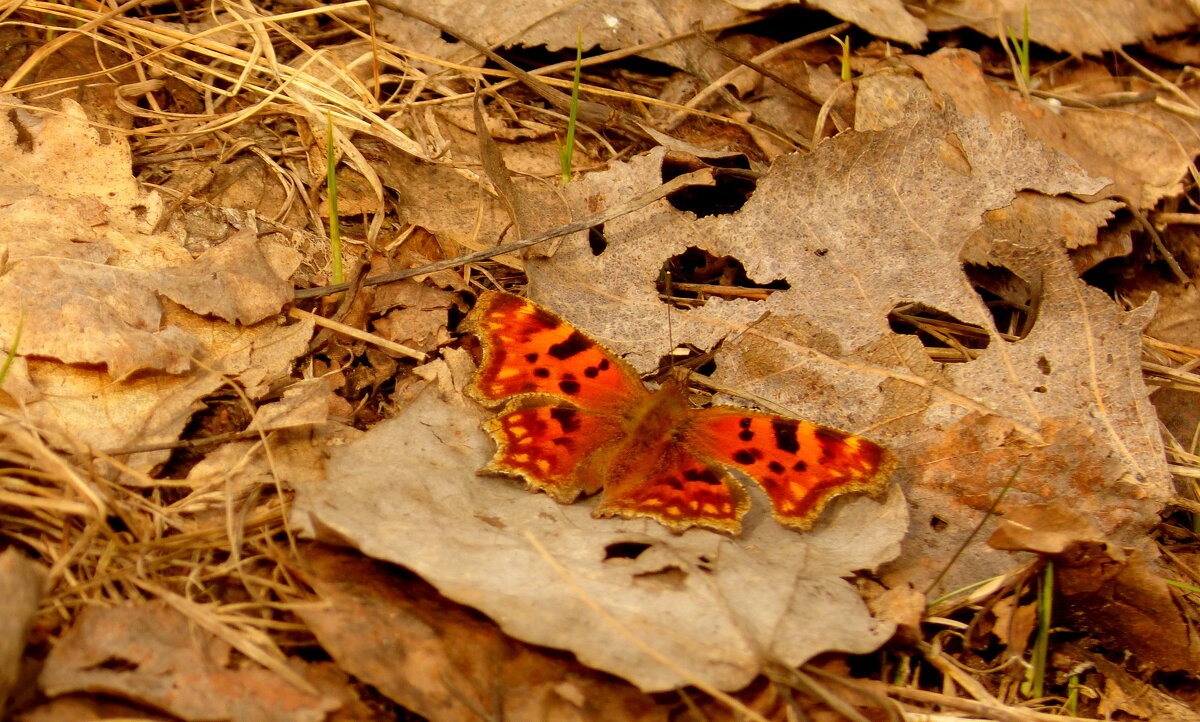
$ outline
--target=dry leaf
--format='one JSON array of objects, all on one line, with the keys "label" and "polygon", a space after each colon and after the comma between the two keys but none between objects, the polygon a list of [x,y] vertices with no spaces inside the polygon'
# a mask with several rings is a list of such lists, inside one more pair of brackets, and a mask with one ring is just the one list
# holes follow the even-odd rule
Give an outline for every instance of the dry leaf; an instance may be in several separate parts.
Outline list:
[{"label": "dry leaf", "polygon": [[1028,12],[1028,36],[1031,43],[1076,55],[1097,54],[1162,36],[1183,32],[1193,27],[1197,20],[1195,9],[1187,3],[1170,0],[1144,0],[1132,3],[1121,0],[1094,0],[1083,6],[1072,0],[1042,0],[1032,3],[1022,0],[951,0],[930,5],[925,20],[931,31],[944,31],[966,26],[994,39],[1001,32],[1022,38],[1026,12]]},{"label": "dry leaf", "polygon": [[327,605],[300,607],[297,612],[340,666],[406,708],[433,722],[476,722],[482,709],[499,719],[575,721],[592,720],[665,720],[668,707],[660,707],[651,697],[565,657],[511,640],[492,623],[438,595],[429,585],[401,570],[312,543],[301,548],[309,574],[307,579]]},{"label": "dry leaf", "polygon": [[[894,449],[914,514],[894,585],[907,580],[924,589],[957,550],[1001,488],[1021,468],[1012,499],[1070,497],[1123,543],[1144,535],[1169,487],[1157,425],[1140,375],[1141,330],[1154,311],[1150,305],[1127,312],[1079,280],[1062,244],[993,242],[988,257],[1038,296],[1038,316],[1018,343],[1000,337],[993,314],[964,271],[960,251],[987,211],[1009,206],[1020,188],[1047,194],[1095,194],[1106,182],[1090,178],[1070,159],[1027,137],[1012,118],[993,125],[913,101],[888,130],[844,133],[819,145],[810,155],[781,157],[759,180],[740,210],[701,217],[663,202],[604,224],[607,248],[597,255],[582,234],[565,241],[551,260],[528,259],[529,294],[647,372],[678,343],[708,350],[724,339],[716,358],[716,382],[781,404],[796,416],[863,434]],[[718,299],[684,312],[661,303],[654,285],[665,262],[691,247],[738,259],[757,283],[781,279],[791,285],[762,301]],[[979,328],[989,342],[974,361],[962,364],[934,364],[916,337],[891,332],[887,315],[900,305],[915,301]],[[608,207],[661,181],[665,152],[656,151],[569,186],[580,208]],[[944,581],[946,590],[1002,573],[1012,562],[1002,554],[977,546],[967,550]]]},{"label": "dry leaf", "polygon": [[1159,573],[1150,570],[1139,550],[1118,548],[1105,540],[1088,518],[1060,502],[1024,506],[1009,510],[988,544],[999,549],[1036,552],[1053,559],[1056,590],[1055,619],[1093,636],[1110,649],[1128,651],[1139,665],[1148,670],[1191,671],[1200,668],[1200,638],[1192,628],[1175,595]]},{"label": "dry leaf", "polygon": [[9,697],[20,675],[21,661],[30,629],[39,604],[46,573],[44,567],[26,557],[14,547],[9,547],[0,556],[0,714],[2,714]]},{"label": "dry leaf", "polygon": [[[57,436],[56,444],[105,450],[176,439],[199,399],[227,381],[222,373],[242,381],[251,397],[261,396],[270,382],[290,372],[291,360],[306,350],[312,323],[303,322],[284,327],[270,321],[244,329],[202,318],[154,294],[155,281],[173,276],[173,292],[201,307],[248,319],[273,313],[291,292],[285,277],[296,261],[292,252],[246,239],[194,262],[177,236],[153,231],[165,210],[158,194],[145,192],[133,178],[128,143],[118,134],[104,141],[76,103],[64,100],[62,113],[34,116],[14,107],[0,127],[0,153],[8,160],[0,169],[0,185],[18,185],[22,189],[0,213],[5,222],[35,223],[29,213],[61,208],[88,224],[50,223],[40,241],[15,243],[7,272],[0,276],[0,344],[12,345],[18,323],[22,324],[18,361],[3,388],[31,422]],[[123,460],[132,469],[144,471],[166,459],[167,451],[137,454]],[[272,270],[271,281],[242,283],[240,261],[254,266],[257,273]],[[184,267],[218,276],[192,279],[190,290],[183,290]],[[212,297],[218,284],[230,283]],[[12,103],[0,97],[2,108]]]},{"label": "dry leaf", "polygon": [[[578,41],[586,48],[618,49],[657,41],[691,32],[695,23],[708,27],[726,24],[745,13],[731,4],[713,0],[584,0],[563,5],[553,0],[526,0],[497,4],[458,3],[451,0],[427,0],[411,7],[490,47],[515,45],[544,46],[549,50],[574,49]],[[378,27],[398,44],[433,56],[458,61],[476,58],[477,53],[459,43],[443,39],[438,30],[384,7],[380,7]],[[693,45],[676,42],[642,51],[646,58],[686,68]]]},{"label": "dry leaf", "polygon": [[187,617],[159,601],[106,608],[89,606],[78,615],[73,626],[52,648],[39,679],[40,688],[49,696],[82,691],[118,696],[161,709],[188,721],[235,719],[249,722],[279,720],[320,722],[339,703],[331,697],[315,697],[295,687],[273,673],[261,668],[230,669],[230,646],[214,636],[193,626]]},{"label": "dry leaf", "polygon": [[[1152,208],[1161,198],[1178,193],[1189,174],[1192,157],[1200,151],[1200,139],[1193,131],[1190,121],[1151,102],[1127,105],[1117,109],[1065,108],[1037,99],[1026,102],[1017,91],[1000,89],[983,75],[977,54],[966,50],[944,49],[929,56],[906,56],[903,61],[915,69],[935,95],[950,100],[962,115],[981,114],[995,126],[1005,123],[1008,113],[1016,117],[1029,137],[1065,153],[1092,175],[1111,179],[1112,185],[1101,195],[1126,197],[1138,208]],[[1124,79],[1108,78],[1088,78],[1088,93],[1125,92],[1129,89]],[[889,82],[889,76],[880,76],[879,82]]]},{"label": "dry leaf", "polygon": [[[851,22],[876,36],[906,43],[913,46],[919,45],[926,40],[927,32],[924,22],[910,14],[901,0],[810,0],[802,4],[825,11],[837,18]],[[755,11],[778,7],[781,3],[776,0],[733,0],[731,4],[750,11]]]},{"label": "dry leaf", "polygon": [[[761,499],[746,518],[744,535],[738,540],[696,529],[677,536],[651,520],[597,520],[589,516],[595,500],[564,506],[507,480],[473,475],[493,453],[479,426],[484,414],[456,388],[444,388],[450,372],[438,361],[441,371],[425,374],[443,381],[443,392],[429,386],[394,418],[374,427],[353,444],[333,449],[326,483],[298,485],[295,509],[323,535],[416,571],[447,597],[485,612],[509,635],[534,644],[569,650],[585,665],[621,676],[647,691],[668,690],[700,679],[726,690],[744,687],[770,659],[793,666],[829,649],[860,652],[874,649],[891,635],[891,625],[872,620],[854,589],[841,578],[855,569],[872,568],[893,555],[905,525],[902,497],[894,491],[881,503],[862,497],[836,504],[812,533],[796,534],[771,521]],[[467,377],[458,371],[458,388]]]},{"label": "dry leaf", "polygon": [[227,321],[250,325],[280,312],[284,304],[292,300],[294,291],[289,278],[299,265],[299,253],[289,248],[260,241],[252,228],[246,228],[206,251],[190,264],[165,269],[156,274],[151,283],[156,290],[179,304],[200,315],[214,315]]}]

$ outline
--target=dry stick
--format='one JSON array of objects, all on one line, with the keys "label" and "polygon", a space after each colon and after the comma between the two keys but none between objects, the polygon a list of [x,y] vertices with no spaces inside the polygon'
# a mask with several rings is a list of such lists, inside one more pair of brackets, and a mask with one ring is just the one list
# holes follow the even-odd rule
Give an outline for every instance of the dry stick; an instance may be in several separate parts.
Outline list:
[{"label": "dry stick", "polygon": [[[362,285],[369,286],[410,278],[489,259],[495,256],[513,252],[545,241],[583,231],[648,205],[687,186],[715,186],[713,169],[704,168],[677,177],[655,188],[638,195],[626,202],[575,222],[570,223],[526,239],[429,264],[421,267],[384,274],[366,279]],[[349,282],[316,288],[298,289],[295,294],[296,301],[344,291],[350,287]]]},{"label": "dry stick", "polygon": [[333,320],[295,308],[290,308],[286,314],[299,320],[311,320],[314,324],[325,327],[344,335],[372,344],[400,355],[414,359],[419,362],[424,362],[427,357],[425,353],[386,339],[379,336]]},{"label": "dry stick", "polygon": [[1178,282],[1187,285],[1191,279],[1185,274],[1177,262],[1166,247],[1160,235],[1144,214],[1135,206],[1129,198],[1122,196],[1113,196],[1118,200],[1122,202],[1152,239],[1154,245],[1167,264]]},{"label": "dry stick", "polygon": [[925,704],[932,704],[960,710],[971,714],[990,716],[997,719],[1001,715],[1011,715],[1003,719],[1014,718],[1023,722],[1034,720],[1038,722],[1096,722],[1093,719],[1067,716],[1036,711],[995,705],[934,692],[879,683],[891,697],[902,697]]}]

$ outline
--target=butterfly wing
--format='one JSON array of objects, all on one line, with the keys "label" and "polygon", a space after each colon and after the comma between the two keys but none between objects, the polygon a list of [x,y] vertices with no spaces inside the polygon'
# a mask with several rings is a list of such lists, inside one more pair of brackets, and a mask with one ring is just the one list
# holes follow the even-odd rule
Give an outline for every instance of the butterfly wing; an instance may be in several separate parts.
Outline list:
[{"label": "butterfly wing", "polygon": [[620,425],[610,418],[565,405],[552,404],[517,408],[509,407],[485,423],[484,428],[498,444],[495,456],[479,473],[497,473],[524,478],[531,488],[543,490],[559,503],[571,504],[582,493],[590,494],[598,491],[603,484],[602,472],[606,465],[599,456],[624,434]]},{"label": "butterfly wing", "polygon": [[813,423],[745,409],[719,406],[693,411],[684,419],[679,437],[683,446],[695,452],[697,456],[739,469],[761,486],[771,500],[775,519],[786,526],[809,529],[831,498],[847,492],[879,493],[885,488],[896,465],[894,457],[884,448],[865,438]]},{"label": "butterfly wing", "polygon": [[741,519],[749,507],[749,501],[742,487],[721,467],[698,458],[681,445],[666,438],[653,449],[620,449],[618,458],[612,459],[600,504],[594,512],[594,516],[651,517],[678,533],[695,525],[735,535],[741,532]]},{"label": "butterfly wing", "polygon": [[513,396],[532,394],[554,397],[583,409],[613,411],[625,408],[648,394],[635,371],[623,360],[560,318],[528,300],[507,293],[487,292],[481,296],[475,308],[464,321],[464,328],[477,334],[483,347],[483,358],[468,391],[484,405],[495,406]]},{"label": "butterfly wing", "polygon": [[467,391],[485,406],[505,405],[484,427],[497,443],[496,455],[479,473],[497,473],[524,478],[531,488],[542,490],[561,503],[571,503],[582,493],[594,493],[601,488],[612,446],[625,435],[621,415],[649,395],[635,371],[623,360],[552,313],[521,297],[492,291],[482,295],[463,326],[477,335],[483,348],[483,359]]}]

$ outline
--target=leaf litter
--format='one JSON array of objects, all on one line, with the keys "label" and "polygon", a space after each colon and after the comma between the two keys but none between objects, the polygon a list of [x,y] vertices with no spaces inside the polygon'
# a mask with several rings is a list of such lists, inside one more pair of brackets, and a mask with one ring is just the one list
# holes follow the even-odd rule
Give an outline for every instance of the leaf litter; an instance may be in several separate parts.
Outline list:
[{"label": "leaf litter", "polygon": [[[992,38],[1018,27],[1014,7],[979,9],[964,1],[916,15],[897,2],[828,2],[815,5],[879,38],[850,56],[855,82],[839,81],[838,25],[781,43],[753,21],[782,11],[751,3],[670,9],[635,2],[558,8],[533,2],[491,11],[424,5],[436,24],[389,0],[371,33],[363,3],[247,22],[234,6],[194,23],[116,16],[7,65],[2,148],[0,338],[16,355],[5,377],[3,527],[16,548],[40,561],[0,567],[0,579],[43,589],[31,633],[22,622],[39,595],[17,597],[0,670],[22,719],[70,719],[87,695],[108,694],[183,719],[470,717],[592,719],[795,714],[896,705],[906,714],[938,707],[1001,720],[1096,714],[1185,720],[1187,688],[1160,675],[1195,670],[1189,528],[1159,521],[1164,502],[1195,514],[1195,345],[1184,283],[1196,260],[1187,226],[1197,140],[1189,77],[1121,50],[1110,64],[1079,56],[1026,83],[1013,82],[1001,45],[943,33],[963,22]],[[810,533],[791,533],[753,511],[742,537],[667,532],[653,522],[591,519],[590,502],[563,507],[510,481],[473,475],[490,454],[478,409],[461,395],[472,364],[451,333],[478,289],[526,285],[526,292],[650,373],[687,348],[714,367],[696,382],[725,403],[753,403],[866,435],[894,450],[902,465],[885,497],[839,499]],[[1188,29],[1195,17],[1157,4],[1127,22],[1112,13],[1080,24],[1060,2],[1031,11],[1032,41],[1081,55]],[[352,270],[416,276],[314,303],[291,288],[327,283],[321,221],[325,123],[334,118]],[[499,56],[574,48],[579,37],[605,53],[590,59],[575,181],[555,187],[559,118],[569,61],[527,72]],[[115,54],[77,51],[113,31],[160,51],[133,57],[151,82],[59,101],[53,90]],[[1056,573],[1055,623],[1073,633],[1049,632],[1056,697],[1028,700],[1028,671],[1042,637],[1037,584]],[[320,17],[360,37],[281,59],[258,43]],[[481,264],[492,248],[600,213],[600,224]],[[704,169],[714,181],[634,204],[674,176]],[[246,104],[202,116],[226,82]],[[369,103],[381,67],[401,94]],[[944,49],[905,56],[884,40],[915,46],[933,36]],[[190,52],[239,70],[203,77]],[[850,687],[850,660],[886,682]],[[605,74],[634,54],[666,64]],[[916,663],[943,676],[942,689],[904,671]],[[98,17],[63,6],[68,26]],[[495,81],[484,104],[471,97],[477,83]],[[732,59],[752,54],[771,80]],[[295,542],[308,534],[354,551]]]}]

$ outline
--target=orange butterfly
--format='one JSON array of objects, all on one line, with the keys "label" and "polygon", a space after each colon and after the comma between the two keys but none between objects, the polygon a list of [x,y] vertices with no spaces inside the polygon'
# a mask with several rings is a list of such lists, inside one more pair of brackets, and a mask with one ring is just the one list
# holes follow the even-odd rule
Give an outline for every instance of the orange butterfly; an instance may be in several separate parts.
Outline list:
[{"label": "orange butterfly", "polygon": [[498,444],[494,458],[478,472],[520,476],[561,503],[572,503],[582,494],[603,493],[593,516],[652,517],[678,533],[694,525],[737,535],[750,502],[745,491],[724,467],[738,468],[762,487],[773,505],[773,518],[785,525],[807,530],[831,498],[853,490],[877,494],[885,487],[896,465],[893,455],[872,441],[834,428],[739,407],[690,408],[684,390],[685,376],[670,380],[657,391],[649,391],[625,361],[560,318],[528,300],[507,293],[486,292],[463,324],[478,336],[483,348],[483,359],[467,391],[486,407],[504,406],[484,427]]}]

